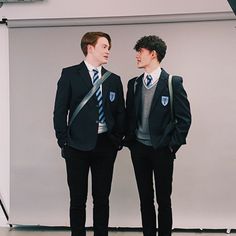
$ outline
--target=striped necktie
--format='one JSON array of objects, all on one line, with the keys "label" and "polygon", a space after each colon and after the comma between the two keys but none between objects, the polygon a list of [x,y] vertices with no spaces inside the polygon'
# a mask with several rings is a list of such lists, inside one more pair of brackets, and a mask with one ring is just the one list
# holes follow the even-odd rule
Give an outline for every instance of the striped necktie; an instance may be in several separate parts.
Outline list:
[{"label": "striped necktie", "polygon": [[[99,116],[99,121],[100,123],[104,123],[105,121],[105,116],[103,107],[102,98],[102,94],[101,87],[99,87],[96,92],[97,102],[98,100]],[[93,74],[94,72],[93,79],[93,83],[94,85],[99,78],[99,73],[97,69],[93,69]]]},{"label": "striped necktie", "polygon": [[153,79],[151,75],[147,75],[146,78],[146,86],[149,88],[151,85],[152,79]]}]

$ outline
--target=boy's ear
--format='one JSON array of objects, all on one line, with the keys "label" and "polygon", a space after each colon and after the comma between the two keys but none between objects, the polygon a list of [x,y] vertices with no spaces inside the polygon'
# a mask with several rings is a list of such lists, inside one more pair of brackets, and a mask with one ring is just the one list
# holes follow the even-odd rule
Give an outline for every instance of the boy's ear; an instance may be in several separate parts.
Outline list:
[{"label": "boy's ear", "polygon": [[87,50],[88,54],[90,51],[91,53],[94,47],[93,46],[89,44],[88,46],[87,44]]},{"label": "boy's ear", "polygon": [[157,60],[157,53],[154,49],[151,53],[152,53],[153,58],[156,58]]}]

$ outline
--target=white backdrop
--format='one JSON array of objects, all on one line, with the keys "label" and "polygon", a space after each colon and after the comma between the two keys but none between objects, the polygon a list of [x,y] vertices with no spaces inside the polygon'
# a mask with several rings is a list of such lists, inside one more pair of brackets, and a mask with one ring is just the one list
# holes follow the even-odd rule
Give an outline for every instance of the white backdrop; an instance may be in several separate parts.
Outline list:
[{"label": "white backdrop", "polygon": [[[162,66],[171,73],[182,75],[184,79],[184,84],[190,98],[193,118],[193,122],[188,139],[188,144],[179,151],[175,166],[173,189],[174,228],[236,228],[236,206],[235,202],[236,194],[234,187],[236,180],[236,158],[234,150],[234,140],[236,133],[235,121],[236,117],[236,97],[234,92],[236,83],[234,76],[235,66],[236,40],[235,21],[226,21],[156,24],[100,26],[56,27],[52,28],[43,27],[39,28],[9,28],[10,63],[10,120],[11,134],[10,143],[11,147],[10,184],[10,224],[68,225],[68,192],[66,182],[64,161],[60,156],[53,130],[52,121],[52,116],[56,85],[62,68],[70,65],[79,63],[83,58],[79,45],[81,36],[88,31],[98,30],[105,31],[111,35],[113,43],[110,61],[107,68],[122,76],[125,92],[128,79],[141,73],[135,66],[135,53],[132,48],[137,40],[144,35],[157,34],[167,42],[168,52]],[[119,153],[115,167],[111,198],[111,210],[110,227],[140,227],[139,205],[133,171],[128,150],[124,149]],[[91,197],[88,201],[88,215],[87,226],[91,226],[92,222],[91,209]]]}]

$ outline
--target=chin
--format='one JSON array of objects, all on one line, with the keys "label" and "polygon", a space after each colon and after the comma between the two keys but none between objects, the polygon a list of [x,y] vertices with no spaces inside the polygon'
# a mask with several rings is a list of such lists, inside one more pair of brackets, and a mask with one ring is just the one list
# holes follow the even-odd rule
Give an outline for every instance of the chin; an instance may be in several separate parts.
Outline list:
[{"label": "chin", "polygon": [[105,60],[101,63],[103,64],[107,64],[108,62],[108,60]]}]

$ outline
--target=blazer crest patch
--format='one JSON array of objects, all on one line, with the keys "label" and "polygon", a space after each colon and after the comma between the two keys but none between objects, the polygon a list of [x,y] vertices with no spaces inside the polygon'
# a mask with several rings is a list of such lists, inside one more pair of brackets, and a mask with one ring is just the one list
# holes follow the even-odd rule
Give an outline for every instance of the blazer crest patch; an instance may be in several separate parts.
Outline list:
[{"label": "blazer crest patch", "polygon": [[169,97],[167,96],[162,96],[161,98],[161,102],[163,106],[166,106],[167,105],[169,101]]},{"label": "blazer crest patch", "polygon": [[113,102],[115,100],[116,94],[115,92],[110,92],[109,97],[110,101]]}]

